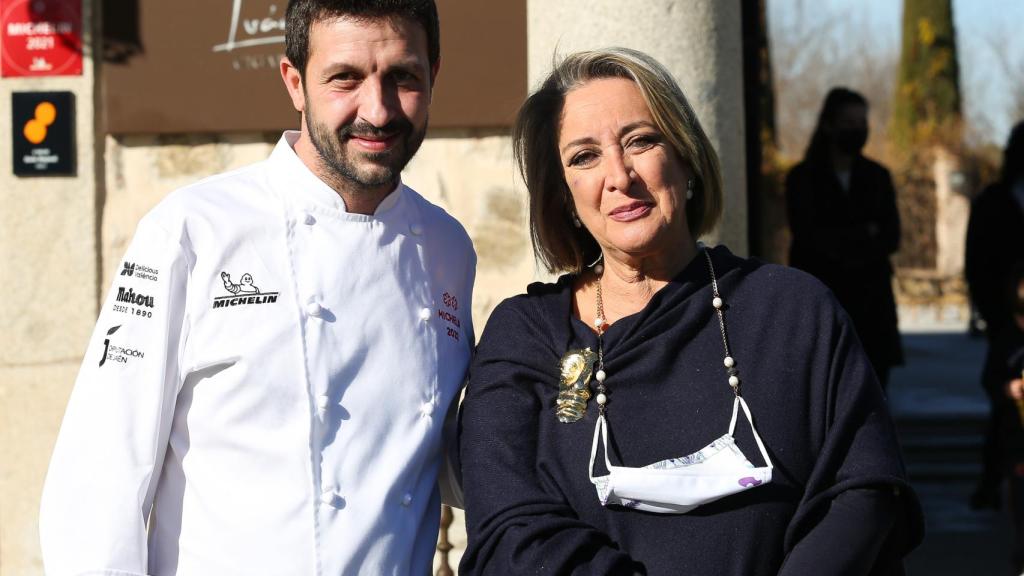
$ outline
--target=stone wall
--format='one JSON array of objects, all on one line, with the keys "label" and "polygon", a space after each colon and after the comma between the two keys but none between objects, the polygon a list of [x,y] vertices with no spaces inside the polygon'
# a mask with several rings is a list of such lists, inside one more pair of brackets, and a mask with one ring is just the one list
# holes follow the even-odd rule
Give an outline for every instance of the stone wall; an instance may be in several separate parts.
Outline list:
[{"label": "stone wall", "polygon": [[[0,574],[32,576],[43,573],[38,543],[38,501],[52,446],[62,417],[67,397],[98,312],[99,283],[97,250],[99,213],[95,175],[97,170],[94,104],[94,68],[90,56],[93,38],[87,23],[82,37],[86,52],[81,76],[34,78],[4,78],[0,83],[0,193],[3,207],[0,211],[0,282],[3,288],[0,304],[0,408]],[[70,91],[74,95],[76,114],[74,129],[77,156],[75,176],[13,177],[11,137],[23,127],[11,125],[11,93],[23,91]],[[83,22],[93,21],[92,0],[82,0]]]}]

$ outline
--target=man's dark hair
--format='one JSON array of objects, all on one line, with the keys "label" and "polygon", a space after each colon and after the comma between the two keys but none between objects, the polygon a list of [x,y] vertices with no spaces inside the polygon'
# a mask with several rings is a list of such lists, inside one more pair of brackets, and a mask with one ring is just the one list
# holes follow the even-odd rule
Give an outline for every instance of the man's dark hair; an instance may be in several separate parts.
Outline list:
[{"label": "man's dark hair", "polygon": [[431,67],[435,66],[439,58],[440,44],[439,18],[434,0],[290,0],[286,14],[286,56],[304,79],[310,51],[310,30],[313,24],[326,19],[340,17],[348,17],[360,20],[407,18],[421,25],[426,32],[429,63]]}]

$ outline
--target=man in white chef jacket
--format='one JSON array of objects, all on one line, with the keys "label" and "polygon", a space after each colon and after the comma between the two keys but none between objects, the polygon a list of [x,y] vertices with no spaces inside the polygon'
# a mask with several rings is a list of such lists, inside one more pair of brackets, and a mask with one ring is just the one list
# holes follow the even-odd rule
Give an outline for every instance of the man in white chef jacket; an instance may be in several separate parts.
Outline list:
[{"label": "man in white chef jacket", "polygon": [[287,13],[287,53],[280,70],[295,108],[301,113],[301,131],[286,132],[266,162],[207,179],[171,194],[141,221],[103,307],[70,400],[44,489],[40,521],[43,555],[47,574],[262,575],[424,574],[430,571],[439,521],[438,478],[443,417],[459,391],[474,340],[470,309],[476,255],[461,225],[400,182],[400,172],[424,139],[432,86],[439,67],[438,23],[434,1],[291,1]]}]

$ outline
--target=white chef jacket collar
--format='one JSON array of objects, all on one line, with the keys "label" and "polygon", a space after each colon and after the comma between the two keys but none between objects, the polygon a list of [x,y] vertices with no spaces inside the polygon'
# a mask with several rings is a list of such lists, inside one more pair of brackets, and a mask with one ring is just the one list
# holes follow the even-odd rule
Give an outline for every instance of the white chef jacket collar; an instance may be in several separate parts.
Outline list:
[{"label": "white chef jacket collar", "polygon": [[403,185],[401,181],[381,202],[372,215],[354,214],[348,212],[343,200],[339,194],[316,175],[297,155],[294,150],[294,145],[302,133],[296,130],[285,130],[270,156],[270,164],[279,177],[286,181],[289,196],[300,196],[289,198],[303,204],[311,204],[321,211],[351,219],[368,221],[380,216],[395,206],[402,195]]}]

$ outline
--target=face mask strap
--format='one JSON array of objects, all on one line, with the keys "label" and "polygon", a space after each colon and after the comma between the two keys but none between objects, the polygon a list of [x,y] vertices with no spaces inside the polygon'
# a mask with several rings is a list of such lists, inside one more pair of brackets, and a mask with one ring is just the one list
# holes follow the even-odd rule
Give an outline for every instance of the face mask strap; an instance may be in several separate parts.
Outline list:
[{"label": "face mask strap", "polygon": [[604,415],[600,415],[595,425],[594,437],[593,440],[589,466],[589,476],[592,482],[595,478],[593,473],[599,441],[599,437],[603,440],[604,446],[604,454],[607,471],[611,472],[612,467],[608,455],[607,424]]},{"label": "face mask strap", "polygon": [[739,396],[735,396],[731,419],[729,426],[728,432],[729,436],[734,436],[735,427],[737,422],[738,413],[740,398]]},{"label": "face mask strap", "polygon": [[738,410],[741,406],[750,426],[753,436],[764,460],[768,468],[774,468],[771,460],[753,422],[752,416],[748,406],[744,399],[740,396],[735,396],[733,411],[729,429],[729,435],[733,437],[738,414]]}]

